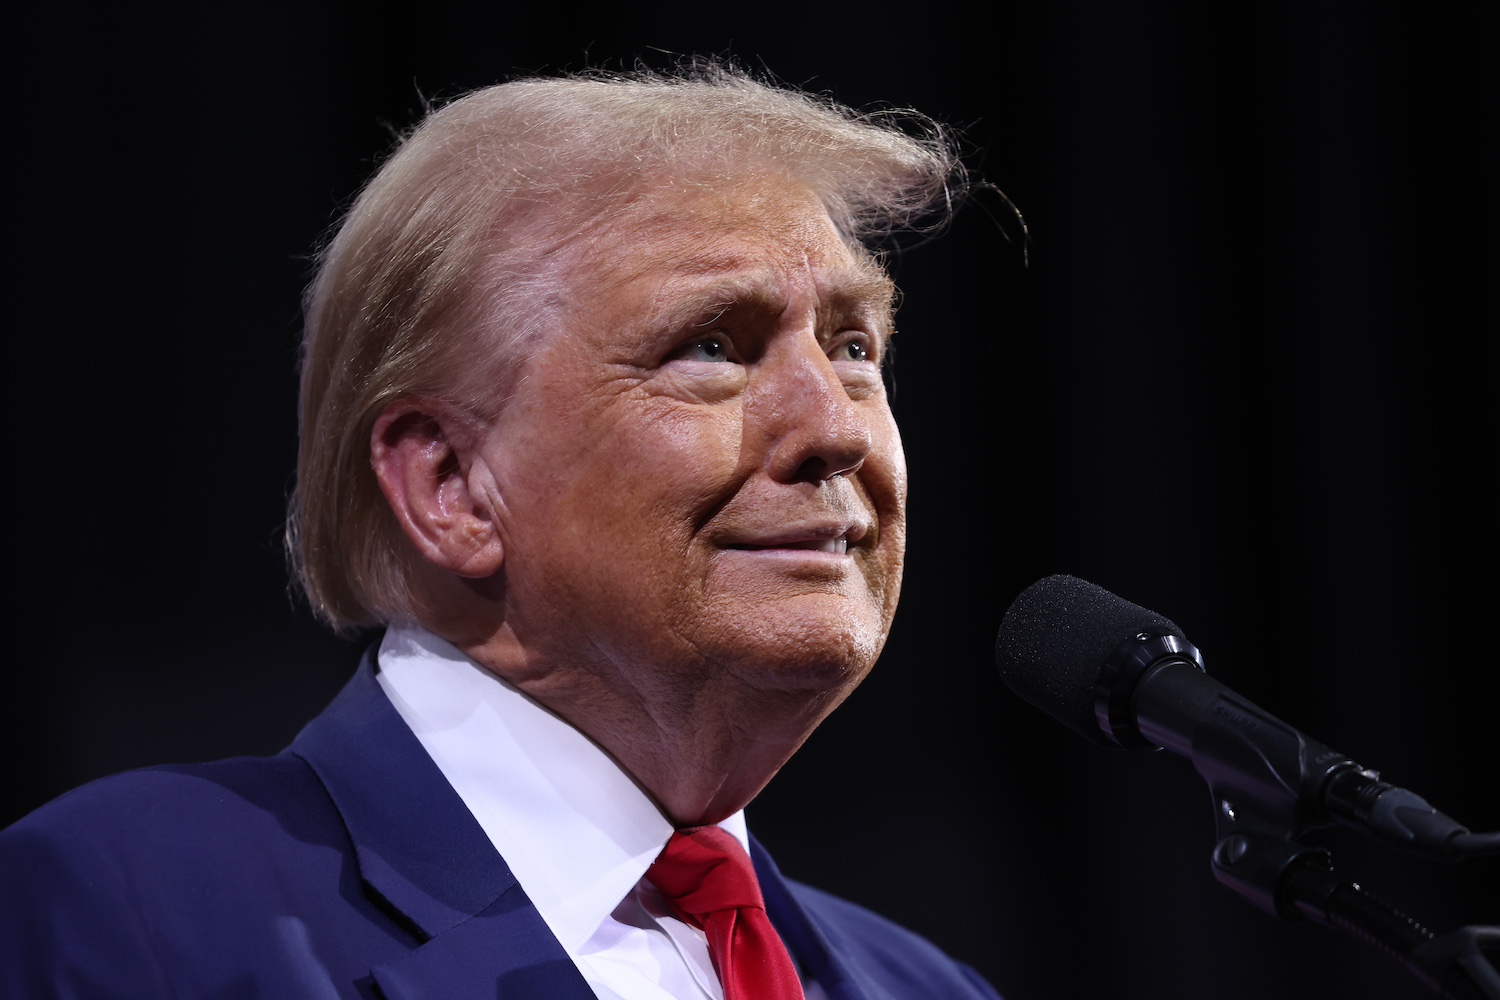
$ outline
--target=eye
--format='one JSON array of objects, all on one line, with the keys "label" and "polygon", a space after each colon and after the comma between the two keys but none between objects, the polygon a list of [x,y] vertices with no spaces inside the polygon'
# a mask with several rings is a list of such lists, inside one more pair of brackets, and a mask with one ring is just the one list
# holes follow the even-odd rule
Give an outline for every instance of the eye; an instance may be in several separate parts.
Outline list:
[{"label": "eye", "polygon": [[871,345],[865,339],[851,339],[836,346],[830,353],[830,357],[835,361],[869,362],[873,360]]},{"label": "eye", "polygon": [[686,345],[673,355],[674,359],[702,362],[726,362],[730,361],[727,343],[723,338],[716,336],[705,336],[697,339]]}]

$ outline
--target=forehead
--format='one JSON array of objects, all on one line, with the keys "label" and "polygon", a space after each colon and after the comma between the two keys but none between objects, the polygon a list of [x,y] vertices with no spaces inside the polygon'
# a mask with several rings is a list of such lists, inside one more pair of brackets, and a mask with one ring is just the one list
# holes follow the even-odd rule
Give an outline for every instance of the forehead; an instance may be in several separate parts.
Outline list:
[{"label": "forehead", "polygon": [[889,315],[895,287],[867,251],[845,239],[818,198],[804,186],[775,177],[751,177],[730,183],[682,182],[655,188],[630,201],[612,216],[609,224],[580,242],[570,277],[593,291],[639,301],[639,292],[658,299],[707,298],[784,304],[797,289],[811,289],[824,307]]}]

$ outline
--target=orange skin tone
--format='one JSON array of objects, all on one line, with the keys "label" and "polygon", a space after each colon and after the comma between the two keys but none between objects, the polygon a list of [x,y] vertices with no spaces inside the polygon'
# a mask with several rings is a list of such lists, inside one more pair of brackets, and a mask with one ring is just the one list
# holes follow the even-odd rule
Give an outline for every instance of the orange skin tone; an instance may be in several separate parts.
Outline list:
[{"label": "orange skin tone", "polygon": [[492,421],[479,420],[440,400],[410,396],[387,407],[372,432],[371,461],[387,498],[421,560],[422,623],[585,733],[617,760],[678,827],[713,823],[744,807],[873,666],[887,635],[899,592],[905,541],[906,464],[879,368],[891,330],[892,286],[874,263],[848,247],[815,197],[787,180],[755,175],[733,184],[664,186],[632,201],[615,224],[558,255],[568,299],[526,359],[515,390]]}]

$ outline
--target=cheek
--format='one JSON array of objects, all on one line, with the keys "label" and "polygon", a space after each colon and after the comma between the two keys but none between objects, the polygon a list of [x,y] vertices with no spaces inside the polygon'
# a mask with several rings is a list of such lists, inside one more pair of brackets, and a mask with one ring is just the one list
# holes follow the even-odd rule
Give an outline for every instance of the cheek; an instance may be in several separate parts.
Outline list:
[{"label": "cheek", "polygon": [[904,513],[907,490],[907,470],[902,439],[893,417],[888,416],[884,428],[884,441],[883,450],[887,456],[887,461],[892,471],[893,488],[904,519]]},{"label": "cheek", "polygon": [[674,490],[697,483],[696,493],[713,494],[733,479],[740,463],[742,432],[738,405],[726,404],[710,407],[686,406],[667,400],[651,400],[643,404],[626,419],[611,424],[610,433],[619,454],[626,456],[633,472],[657,479],[664,490]]},{"label": "cheek", "polygon": [[865,472],[862,477],[874,503],[883,528],[888,524],[897,530],[903,540],[908,486],[907,470],[901,436],[892,416],[885,409],[883,419],[871,419],[872,447],[865,464]]},{"label": "cheek", "polygon": [[558,501],[592,511],[605,549],[626,549],[662,560],[685,553],[696,532],[731,491],[739,473],[740,437],[738,421],[728,412],[732,407],[684,410],[647,401],[590,422],[579,443],[574,471]]},{"label": "cheek", "polygon": [[887,410],[887,419],[876,424],[872,450],[866,468],[869,474],[862,478],[879,521],[881,535],[878,546],[879,560],[879,578],[870,581],[883,608],[887,626],[894,613],[901,585],[906,539],[906,507],[908,487],[907,471],[901,439],[893,419],[889,418]]}]

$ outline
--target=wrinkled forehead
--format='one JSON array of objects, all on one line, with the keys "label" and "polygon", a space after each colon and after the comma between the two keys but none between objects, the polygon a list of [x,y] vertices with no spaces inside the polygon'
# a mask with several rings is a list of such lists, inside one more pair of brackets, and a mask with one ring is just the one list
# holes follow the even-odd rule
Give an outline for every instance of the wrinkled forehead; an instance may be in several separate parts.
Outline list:
[{"label": "wrinkled forehead", "polygon": [[878,326],[888,327],[895,287],[871,252],[842,233],[819,198],[807,186],[775,176],[749,176],[730,182],[686,179],[650,188],[619,205],[587,233],[580,233],[567,253],[569,285],[607,295],[632,287],[655,286],[663,296],[720,294],[737,299],[752,298],[770,303],[789,296],[793,287],[811,289],[828,307],[879,316]]}]

